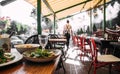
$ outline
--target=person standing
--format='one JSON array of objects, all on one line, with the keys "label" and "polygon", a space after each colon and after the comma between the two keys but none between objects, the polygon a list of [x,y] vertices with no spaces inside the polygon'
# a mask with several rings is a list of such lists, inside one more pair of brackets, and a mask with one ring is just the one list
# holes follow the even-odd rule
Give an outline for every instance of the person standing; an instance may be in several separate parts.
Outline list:
[{"label": "person standing", "polygon": [[70,24],[69,25],[69,20],[67,20],[66,25],[65,23],[63,33],[67,40],[66,45],[68,50],[69,46],[70,38],[72,34],[72,28]]}]

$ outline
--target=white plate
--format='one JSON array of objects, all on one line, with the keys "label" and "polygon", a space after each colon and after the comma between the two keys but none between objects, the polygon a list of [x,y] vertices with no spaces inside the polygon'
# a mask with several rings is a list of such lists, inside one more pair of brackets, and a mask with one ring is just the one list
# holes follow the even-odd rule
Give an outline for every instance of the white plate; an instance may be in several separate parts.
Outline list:
[{"label": "white plate", "polygon": [[16,62],[17,62],[23,58],[23,54],[22,56],[19,52],[15,51],[17,52],[11,52],[13,56],[14,54],[15,58],[11,61],[1,64],[0,63],[0,67],[12,64]]},{"label": "white plate", "polygon": [[15,45],[14,47],[19,48],[30,48],[39,47],[41,45],[37,44],[17,44],[19,45]]},{"label": "white plate", "polygon": [[24,52],[28,50],[35,50],[36,49],[41,45],[37,44],[21,44],[13,46],[18,50],[16,51],[20,52],[22,54]]}]

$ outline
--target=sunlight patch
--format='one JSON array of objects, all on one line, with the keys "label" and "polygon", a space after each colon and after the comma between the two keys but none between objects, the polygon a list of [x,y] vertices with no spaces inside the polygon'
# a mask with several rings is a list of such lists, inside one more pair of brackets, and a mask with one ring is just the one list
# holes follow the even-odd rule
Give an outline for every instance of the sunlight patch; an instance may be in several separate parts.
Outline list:
[{"label": "sunlight patch", "polygon": [[81,61],[70,60],[72,59],[67,59],[65,62],[65,63],[77,65],[81,65],[80,62]]}]

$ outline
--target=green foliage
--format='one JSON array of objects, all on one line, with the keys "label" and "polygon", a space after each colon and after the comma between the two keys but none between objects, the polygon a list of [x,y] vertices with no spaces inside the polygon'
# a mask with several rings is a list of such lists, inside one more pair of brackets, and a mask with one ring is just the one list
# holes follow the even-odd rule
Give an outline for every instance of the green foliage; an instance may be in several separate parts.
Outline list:
[{"label": "green foliage", "polygon": [[14,31],[15,33],[19,35],[20,34],[26,33],[27,32],[27,28],[29,28],[29,26],[24,25],[21,23],[14,21],[12,21],[10,26],[5,30],[7,34],[9,34]]},{"label": "green foliage", "polygon": [[78,29],[77,32],[78,35],[83,33],[83,29],[81,28],[82,29]]},{"label": "green foliage", "polygon": [[81,27],[80,33],[82,34],[83,33],[83,29]]},{"label": "green foliage", "polygon": [[0,48],[0,57],[1,59],[4,55],[4,53],[3,48]]},{"label": "green foliage", "polygon": [[93,26],[93,30],[94,32],[98,30],[97,29],[95,25],[95,23]]},{"label": "green foliage", "polygon": [[87,28],[86,33],[89,34],[90,34],[90,29],[88,25]]},{"label": "green foliage", "polygon": [[77,32],[78,36],[80,34],[80,30],[78,28]]},{"label": "green foliage", "polygon": [[53,52],[47,50],[43,50],[38,48],[37,50],[36,48],[36,50],[24,53],[24,55],[28,56],[28,57],[41,58],[51,57],[53,54]]},{"label": "green foliage", "polygon": [[0,20],[0,25],[8,23],[7,22],[7,20]]},{"label": "green foliage", "polygon": [[0,28],[3,29],[6,27],[7,21],[3,20],[0,20]]}]

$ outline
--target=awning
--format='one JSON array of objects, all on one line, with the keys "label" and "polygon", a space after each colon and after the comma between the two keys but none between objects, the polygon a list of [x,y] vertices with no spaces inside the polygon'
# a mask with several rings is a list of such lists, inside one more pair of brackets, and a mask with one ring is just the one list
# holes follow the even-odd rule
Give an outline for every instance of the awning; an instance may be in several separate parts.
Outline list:
[{"label": "awning", "polygon": [[[56,18],[59,19],[63,18],[78,12],[85,11],[98,6],[104,4],[104,0],[42,0],[41,3],[41,9],[42,7],[41,12],[43,15],[44,16],[48,16],[48,18],[53,18],[53,15],[50,14],[53,14],[53,11],[56,15]],[[31,4],[35,7],[37,7],[37,0],[24,0]],[[106,0],[106,2],[110,2],[112,0]]]}]

